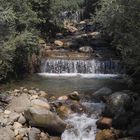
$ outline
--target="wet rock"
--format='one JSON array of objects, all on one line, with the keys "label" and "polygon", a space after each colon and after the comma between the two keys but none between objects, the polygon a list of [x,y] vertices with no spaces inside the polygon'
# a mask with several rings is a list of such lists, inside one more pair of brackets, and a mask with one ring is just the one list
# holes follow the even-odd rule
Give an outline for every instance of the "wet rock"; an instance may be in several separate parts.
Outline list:
[{"label": "wet rock", "polygon": [[44,101],[40,99],[35,99],[37,100],[32,100],[31,102],[31,106],[40,108],[44,108],[50,110],[51,107],[50,106],[48,102],[46,101],[48,100]]},{"label": "wet rock", "polygon": [[57,99],[60,101],[64,101],[68,100],[68,96],[61,96]]},{"label": "wet rock", "polygon": [[70,105],[71,110],[76,113],[85,113],[86,111],[86,109],[82,104],[78,103],[72,103],[74,104]]},{"label": "wet rock", "polygon": [[89,46],[82,46],[84,47],[80,47],[79,50],[80,52],[87,53],[93,53],[95,51]]},{"label": "wet rock", "polygon": [[7,128],[0,128],[0,140],[15,140],[14,133],[9,127],[5,127]]},{"label": "wet rock", "polygon": [[107,129],[112,127],[112,118],[103,117],[96,122],[97,126],[97,128],[102,129]]},{"label": "wet rock", "polygon": [[70,99],[79,101],[80,99],[79,93],[76,91],[73,92],[68,95],[68,96]]},{"label": "wet rock", "polygon": [[97,97],[108,96],[112,94],[112,90],[110,88],[104,87],[98,90],[94,93],[93,92],[93,96]]},{"label": "wet rock", "polygon": [[111,95],[109,97],[107,101],[107,107],[106,108],[108,112],[110,112],[111,115],[114,116],[119,113],[120,113],[131,105],[131,99],[129,95],[125,93],[121,92],[116,92]]},{"label": "wet rock", "polygon": [[72,110],[68,107],[63,105],[61,107],[60,105],[60,109],[59,107],[57,111],[58,111],[58,115],[62,118],[66,118],[67,117],[71,114],[72,114]]},{"label": "wet rock", "polygon": [[30,125],[32,126],[44,128],[50,135],[61,135],[64,131],[66,127],[66,123],[62,120],[55,114],[46,109],[40,108],[41,109],[31,107],[30,109],[29,107],[29,109],[25,111],[25,116],[27,120],[28,120]]},{"label": "wet rock", "polygon": [[97,132],[95,140],[117,140],[117,139],[116,135],[111,131],[113,130],[104,129],[106,130],[104,130]]}]

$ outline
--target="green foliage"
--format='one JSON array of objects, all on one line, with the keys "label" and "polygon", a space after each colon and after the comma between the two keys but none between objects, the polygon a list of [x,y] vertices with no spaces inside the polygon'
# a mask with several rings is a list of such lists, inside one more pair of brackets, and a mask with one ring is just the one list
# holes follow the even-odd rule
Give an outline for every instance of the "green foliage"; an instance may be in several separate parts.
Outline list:
[{"label": "green foliage", "polygon": [[54,35],[58,30],[60,28],[61,22],[58,15],[63,11],[68,10],[66,9],[72,10],[76,10],[82,5],[84,0],[75,0],[77,1],[69,0],[15,0],[0,0],[0,81],[1,81],[12,76],[17,77],[24,75],[26,73],[33,71],[33,65],[36,65],[38,60],[38,40],[39,36],[44,37],[46,40],[47,36],[49,36]]},{"label": "green foliage", "polygon": [[138,0],[132,0],[134,1],[128,0],[110,0],[112,1],[104,0],[100,0],[100,4],[101,8],[97,10],[96,15],[95,21],[101,24],[105,32],[108,36],[112,37],[112,45],[116,47],[117,51],[118,49],[126,65],[130,69],[128,70],[134,73],[132,74],[136,74],[140,73],[140,27],[140,1]]}]

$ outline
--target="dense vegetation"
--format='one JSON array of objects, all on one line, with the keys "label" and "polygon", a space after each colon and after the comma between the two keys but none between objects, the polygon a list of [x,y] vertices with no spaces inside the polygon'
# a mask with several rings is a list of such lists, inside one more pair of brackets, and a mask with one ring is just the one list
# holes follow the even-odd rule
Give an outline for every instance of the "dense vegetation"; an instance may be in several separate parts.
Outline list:
[{"label": "dense vegetation", "polygon": [[66,9],[75,10],[79,7],[82,6],[82,0],[78,0],[73,2],[72,0],[30,0],[31,1],[25,0],[0,0],[0,55],[0,81],[12,77],[16,77],[18,78],[22,76],[26,73],[29,72],[37,71],[37,70],[36,66],[34,69],[33,64],[38,66],[38,43],[39,37],[44,37],[46,40],[47,36],[53,36],[61,26],[61,20],[59,20],[59,16],[60,12],[67,10]]},{"label": "dense vegetation", "polygon": [[120,55],[124,61],[126,66],[128,67],[129,73],[130,73],[134,76],[135,75],[139,75],[140,73],[140,1],[138,0],[100,0],[99,3],[98,9],[96,12],[96,16],[94,17],[94,21],[100,24],[102,28],[102,31],[112,39],[112,46],[116,48],[117,51],[119,51]]}]

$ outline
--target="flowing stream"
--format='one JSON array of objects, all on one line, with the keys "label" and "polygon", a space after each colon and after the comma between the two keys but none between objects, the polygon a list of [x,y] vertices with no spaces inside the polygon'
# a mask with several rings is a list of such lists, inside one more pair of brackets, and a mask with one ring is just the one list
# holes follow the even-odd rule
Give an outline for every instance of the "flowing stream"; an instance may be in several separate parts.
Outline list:
[{"label": "flowing stream", "polygon": [[[42,61],[41,73],[38,74],[40,75],[34,75],[29,77],[23,81],[22,81],[15,83],[16,87],[13,86],[15,85],[9,85],[13,88],[18,88],[17,86],[33,87],[45,90],[50,94],[57,96],[65,95],[74,91],[78,91],[80,94],[87,95],[94,93],[97,90],[105,86],[111,88],[113,91],[118,90],[122,90],[126,88],[126,85],[121,81],[123,80],[115,77],[124,72],[122,67],[120,63],[120,61],[111,59],[102,61],[96,60],[71,60],[63,59],[65,60],[59,59],[47,59],[44,61]],[[83,105],[87,107],[87,109],[93,114],[74,114],[67,119],[66,122],[70,124],[71,128],[67,129],[62,135],[62,140],[95,140],[96,131],[97,131],[96,125],[96,121],[98,120],[100,113],[101,113],[104,106],[102,103],[95,103],[91,101],[87,100],[89,101],[83,101]],[[70,76],[69,78],[66,76]]]},{"label": "flowing stream", "polygon": [[[57,59],[47,59],[42,62],[41,73],[38,75],[47,76],[55,76],[53,77],[61,76],[65,76],[65,77],[69,76],[73,77],[77,76],[81,76],[85,78],[89,78],[94,77],[94,78],[103,77],[115,77],[124,72],[119,60],[114,60],[110,59],[106,60],[98,60],[94,59],[90,60],[77,60]],[[66,121],[72,127],[66,130],[65,131],[62,135],[62,140],[95,140],[96,133],[97,129],[96,126],[96,122],[99,116],[99,115],[102,111],[103,106],[102,103],[93,103],[85,102],[87,103],[82,103],[93,113],[92,115],[82,114],[75,114],[69,117]]]},{"label": "flowing stream", "polygon": [[74,114],[71,116],[66,120],[68,124],[69,124],[73,127],[71,128],[66,130],[62,135],[62,140],[95,140],[96,132],[97,132],[96,121],[97,121],[100,114],[103,108],[105,107],[103,103],[94,103],[86,102],[82,104],[85,105],[89,110],[94,112],[94,116],[93,114],[88,116],[87,114],[81,114],[83,115],[75,114]]}]

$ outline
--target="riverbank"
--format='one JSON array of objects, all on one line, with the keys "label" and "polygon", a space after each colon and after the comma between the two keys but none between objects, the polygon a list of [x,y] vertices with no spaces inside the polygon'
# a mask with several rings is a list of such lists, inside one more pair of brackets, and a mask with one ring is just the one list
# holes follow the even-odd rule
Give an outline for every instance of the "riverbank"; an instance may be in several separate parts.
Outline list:
[{"label": "riverbank", "polygon": [[125,91],[113,92],[112,89],[104,87],[100,89],[92,94],[88,94],[84,95],[77,92],[76,91],[62,96],[54,96],[47,93],[39,89],[33,88],[28,89],[23,87],[19,88],[21,89],[16,89],[8,91],[0,95],[1,110],[0,117],[0,121],[1,126],[0,131],[1,137],[5,137],[5,140],[43,140],[72,140],[70,139],[79,140],[81,139],[85,140],[87,134],[89,136],[88,140],[94,139],[99,140],[117,140],[121,138],[130,137],[135,137],[132,139],[136,140],[139,136],[139,127],[140,123],[139,118],[139,101],[140,99],[137,93],[134,93],[130,91]]}]

